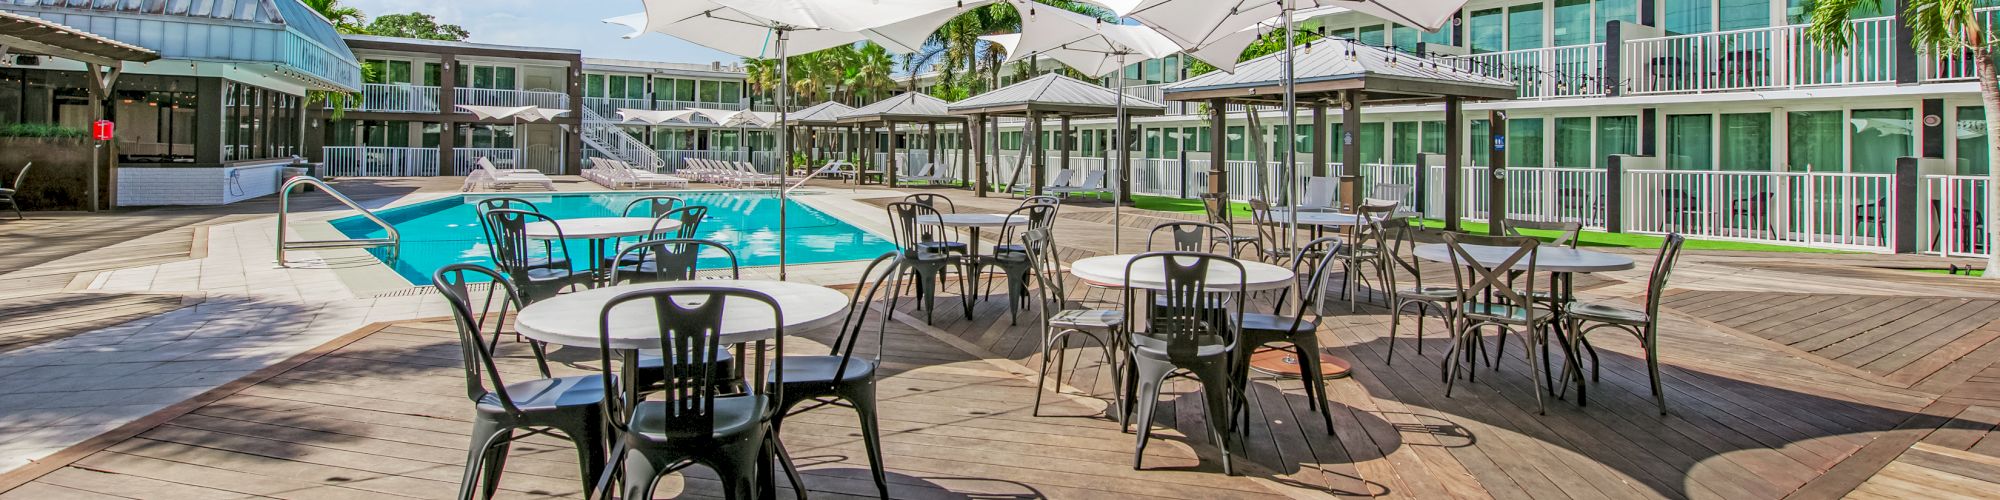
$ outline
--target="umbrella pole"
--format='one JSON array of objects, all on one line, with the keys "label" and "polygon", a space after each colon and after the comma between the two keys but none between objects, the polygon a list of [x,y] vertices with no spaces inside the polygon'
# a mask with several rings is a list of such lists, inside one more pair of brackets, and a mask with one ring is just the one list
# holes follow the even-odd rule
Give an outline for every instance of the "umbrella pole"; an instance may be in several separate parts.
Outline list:
[{"label": "umbrella pole", "polygon": [[1121,212],[1124,195],[1123,190],[1126,168],[1129,161],[1129,150],[1125,135],[1128,131],[1125,104],[1125,79],[1124,75],[1125,59],[1124,53],[1119,53],[1118,58],[1116,107],[1114,125],[1117,129],[1114,135],[1114,143],[1117,148],[1117,176],[1106,181],[1112,183],[1114,210],[1114,217],[1112,221],[1114,235],[1113,242],[1113,254],[1119,254],[1122,242],[1122,221]]},{"label": "umbrella pole", "polygon": [[1297,125],[1295,75],[1295,58],[1293,48],[1295,37],[1293,26],[1294,0],[1284,0],[1282,15],[1285,34],[1285,42],[1283,74],[1284,85],[1283,108],[1286,120],[1284,155],[1284,165],[1280,168],[1284,176],[1282,185],[1288,199],[1294,201],[1293,209],[1287,211],[1287,234],[1290,249],[1298,249],[1298,180],[1296,175],[1297,149]]},{"label": "umbrella pole", "polygon": [[781,282],[788,279],[787,257],[788,235],[787,215],[788,209],[788,196],[787,191],[791,141],[787,106],[789,87],[789,75],[785,44],[790,30],[780,29],[776,32],[775,51],[780,63],[781,85],[777,94],[777,104],[779,111],[780,134],[778,171],[781,180],[778,186],[778,196],[780,205],[779,222],[779,276]]}]

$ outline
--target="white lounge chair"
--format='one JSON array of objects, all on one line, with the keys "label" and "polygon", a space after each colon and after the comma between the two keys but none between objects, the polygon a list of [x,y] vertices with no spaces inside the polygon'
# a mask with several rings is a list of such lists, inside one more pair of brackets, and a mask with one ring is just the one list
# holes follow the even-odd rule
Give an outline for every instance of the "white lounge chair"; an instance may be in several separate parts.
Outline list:
[{"label": "white lounge chair", "polygon": [[[1075,173],[1073,169],[1060,169],[1049,182],[1043,186],[1045,191],[1058,188],[1069,187],[1074,177]],[[1032,186],[1026,185],[1017,185],[1012,187],[1012,191],[1016,193],[1032,193]]]},{"label": "white lounge chair", "polygon": [[656,187],[676,187],[685,188],[689,181],[685,178],[677,176],[657,173],[634,167],[626,161],[606,158],[605,163],[615,171],[620,173],[625,177],[633,180],[640,184]]},{"label": "white lounge chair", "polygon": [[1099,194],[1106,192],[1105,185],[1105,171],[1099,170],[1086,173],[1079,185],[1047,188],[1044,193],[1065,197],[1074,194],[1084,193]]},{"label": "white lounge chair", "polygon": [[525,186],[538,186],[544,189],[554,191],[553,181],[545,175],[537,171],[526,169],[498,169],[485,157],[479,157],[476,162],[480,169],[477,173],[484,173],[484,178],[475,183],[472,176],[468,176],[468,189],[474,185],[482,185],[490,189],[515,188]]},{"label": "white lounge chair", "polygon": [[779,176],[756,172],[753,166],[746,162],[726,162],[738,172],[737,182],[738,186],[778,185],[781,180]]},{"label": "white lounge chair", "polygon": [[1302,209],[1309,210],[1333,210],[1337,205],[1337,195],[1338,179],[1331,177],[1308,177],[1303,198],[1298,206]]},{"label": "white lounge chair", "polygon": [[841,160],[831,160],[819,170],[819,175],[831,178],[848,179],[853,179],[856,173],[852,164]]}]

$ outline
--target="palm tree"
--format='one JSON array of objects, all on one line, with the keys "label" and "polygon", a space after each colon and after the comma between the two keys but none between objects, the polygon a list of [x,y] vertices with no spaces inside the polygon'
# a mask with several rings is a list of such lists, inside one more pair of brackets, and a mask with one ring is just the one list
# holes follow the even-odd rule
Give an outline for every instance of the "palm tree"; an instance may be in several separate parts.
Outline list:
[{"label": "palm tree", "polygon": [[301,0],[304,4],[331,22],[338,32],[345,34],[365,34],[366,18],[361,11],[355,8],[339,5],[339,0]]},{"label": "palm tree", "polygon": [[851,62],[854,70],[850,75],[848,85],[853,91],[857,100],[856,105],[866,104],[887,96],[883,95],[895,87],[893,57],[881,46],[869,42],[856,51]]},{"label": "palm tree", "polygon": [[[1978,0],[1909,0],[1902,17],[1914,35],[1912,42],[1922,51],[1933,54],[1952,54],[1969,53],[1974,65],[1987,124],[2000,118],[2000,79],[1997,80],[1993,44],[1975,11],[1983,3]],[[1822,45],[1835,50],[1845,50],[1852,39],[1851,19],[1858,6],[1880,7],[1880,0],[1819,0],[1811,5],[1811,25],[1806,29],[1807,36]],[[1992,246],[2000,241],[2000,224],[1991,218],[1995,213],[1994,207],[2000,207],[2000,167],[1993,162],[2000,161],[2000,128],[1987,126],[1988,169],[1986,222],[1988,258],[1984,277],[2000,279],[2000,251]]]}]

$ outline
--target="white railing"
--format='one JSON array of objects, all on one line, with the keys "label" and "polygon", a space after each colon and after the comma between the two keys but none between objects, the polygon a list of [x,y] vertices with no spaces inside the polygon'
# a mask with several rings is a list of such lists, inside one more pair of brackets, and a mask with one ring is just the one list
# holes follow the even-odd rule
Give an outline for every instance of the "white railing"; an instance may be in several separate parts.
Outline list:
[{"label": "white railing", "polygon": [[535,106],[556,109],[570,109],[569,95],[560,92],[465,88],[455,88],[454,96],[456,104],[463,105],[498,106],[516,107],[521,106]]},{"label": "white railing", "polygon": [[[1924,82],[1971,80],[1977,78],[1973,59],[1969,50],[1962,49],[1951,53],[1939,54],[1926,59],[1920,75]],[[1991,33],[1996,26],[1996,13],[2000,13],[2000,7],[1987,7],[1974,10],[1974,16],[1984,33]]]},{"label": "white railing", "polygon": [[651,101],[646,99],[607,98],[597,97],[585,97],[585,107],[591,110],[601,117],[615,122],[619,120],[618,110],[623,109],[633,109],[646,110],[651,109]]},{"label": "white railing", "polygon": [[1166,106],[1165,115],[1181,115],[1188,114],[1198,107],[1182,101],[1168,101],[1164,99],[1162,88],[1169,84],[1149,84],[1147,85],[1127,85],[1125,93],[1130,96],[1161,103]]},{"label": "white railing", "polygon": [[1986,256],[1991,251],[1988,240],[1987,219],[1988,180],[1986,176],[1955,176],[1926,176],[1920,185],[1922,190],[1919,207],[1917,245],[1920,252],[1948,256]]},{"label": "white railing", "polygon": [[[744,107],[742,103],[738,102],[679,101],[675,100],[657,100],[652,103],[652,109],[663,110],[678,110],[698,108],[705,109],[734,110],[740,110]],[[757,109],[757,111],[770,111],[775,109]]]},{"label": "white railing", "polygon": [[[1508,168],[1503,171],[1508,192],[1505,201],[1507,219],[1539,221],[1576,221],[1590,228],[1606,228],[1605,171],[1596,169],[1562,168]],[[1467,220],[1490,221],[1490,169],[1483,167],[1461,168],[1462,204]],[[1434,192],[1443,192],[1442,167],[1434,167]]]},{"label": "white railing", "polygon": [[587,148],[596,150],[610,157],[618,159],[633,167],[653,171],[658,171],[667,167],[666,162],[659,157],[652,148],[637,138],[632,137],[623,127],[615,124],[589,107],[584,107],[583,113],[581,137]]},{"label": "white railing", "polygon": [[1894,229],[1893,174],[1688,171],[1649,170],[1627,172],[1623,209],[1627,231],[1646,233],[1680,232],[1694,237],[1875,250],[1891,250]]},{"label": "white railing", "polygon": [[418,86],[406,84],[390,84],[371,83],[363,85],[360,102],[355,102],[349,99],[347,109],[357,111],[386,112],[435,113],[439,111],[440,88],[435,86]]},{"label": "white railing", "polygon": [[319,175],[323,177],[390,177],[439,176],[439,151],[435,148],[340,146],[328,146],[323,148],[324,169]]},{"label": "white railing", "polygon": [[1628,94],[1679,93],[1858,84],[1893,83],[1896,45],[1894,17],[1880,17],[1853,21],[1848,49],[1831,50],[1806,37],[1804,24],[1628,40],[1623,48],[1623,74]]},{"label": "white railing", "polygon": [[1604,71],[1603,43],[1529,49],[1442,57],[1436,59],[1457,69],[1515,82],[1520,99],[1540,99],[1604,95],[1607,84],[1603,79]]},{"label": "white railing", "polygon": [[475,161],[479,158],[485,157],[497,168],[502,169],[519,168],[519,151],[513,148],[454,148],[454,175],[466,175],[480,168]]}]

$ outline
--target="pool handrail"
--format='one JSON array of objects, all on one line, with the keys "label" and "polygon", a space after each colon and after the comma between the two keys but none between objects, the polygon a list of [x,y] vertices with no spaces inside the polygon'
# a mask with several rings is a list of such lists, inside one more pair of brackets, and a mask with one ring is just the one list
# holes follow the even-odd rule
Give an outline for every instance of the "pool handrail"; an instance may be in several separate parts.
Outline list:
[{"label": "pool handrail", "polygon": [[[278,267],[287,267],[286,251],[290,249],[317,249],[389,247],[388,262],[392,265],[398,260],[400,248],[400,233],[396,228],[319,178],[310,176],[298,176],[290,179],[279,190],[280,202],[276,240],[276,263]],[[320,188],[329,195],[386,231],[385,238],[374,238],[330,240],[288,241],[289,200],[294,188],[300,185],[308,185]]]}]

